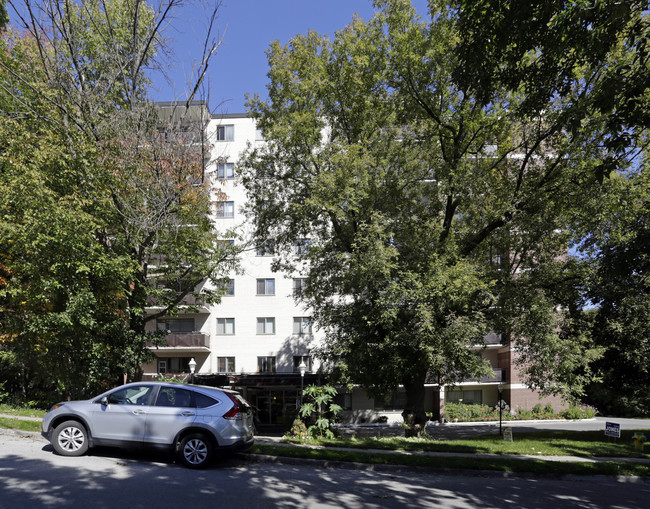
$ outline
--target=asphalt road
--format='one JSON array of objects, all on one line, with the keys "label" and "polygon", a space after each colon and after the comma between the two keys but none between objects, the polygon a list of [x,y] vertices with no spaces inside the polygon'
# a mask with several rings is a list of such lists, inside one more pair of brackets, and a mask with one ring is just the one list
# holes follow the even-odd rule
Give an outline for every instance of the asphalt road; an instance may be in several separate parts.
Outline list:
[{"label": "asphalt road", "polygon": [[442,474],[431,472],[394,469],[377,470],[327,469],[306,465],[290,465],[244,462],[235,458],[203,471],[192,471],[177,465],[168,457],[132,454],[112,449],[96,449],[89,456],[70,458],[57,456],[45,440],[35,435],[0,434],[0,509],[30,508],[83,508],[158,509],[186,507],[197,508],[384,508],[420,507],[463,508],[528,508],[555,509],[567,507],[645,509],[650,499],[650,482],[638,479],[618,479],[611,477],[539,477],[509,476],[484,472]]}]

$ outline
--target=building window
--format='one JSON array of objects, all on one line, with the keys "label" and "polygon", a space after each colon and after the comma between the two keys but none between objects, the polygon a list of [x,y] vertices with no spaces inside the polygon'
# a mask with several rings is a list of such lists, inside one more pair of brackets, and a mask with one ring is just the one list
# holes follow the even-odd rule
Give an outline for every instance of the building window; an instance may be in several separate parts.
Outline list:
[{"label": "building window", "polygon": [[234,179],[234,163],[218,163],[217,168],[217,178],[222,179]]},{"label": "building window", "polygon": [[257,279],[257,295],[275,295],[275,279],[271,278],[265,279]]},{"label": "building window", "polygon": [[403,410],[406,404],[406,393],[403,391],[397,391],[393,393],[383,397],[379,397],[375,398],[375,404],[374,409],[380,411],[394,411]]},{"label": "building window", "polygon": [[308,253],[310,244],[310,240],[308,239],[300,239],[296,241],[295,241],[293,245],[293,250],[294,254],[299,255],[303,255]]},{"label": "building window", "polygon": [[168,357],[170,358],[158,359],[158,373],[163,374],[174,374],[189,373],[189,362],[191,359],[191,357]]},{"label": "building window", "polygon": [[264,141],[265,139],[261,128],[256,128],[255,133],[255,141]]},{"label": "building window", "polygon": [[482,390],[455,390],[451,391],[448,391],[445,398],[447,402],[453,403],[474,404],[482,404]]},{"label": "building window", "polygon": [[233,279],[229,279],[229,280],[225,282],[225,289],[224,287],[225,292],[224,295],[227,296],[234,296],[235,294],[235,280]]},{"label": "building window", "polygon": [[293,278],[293,292],[294,296],[301,296],[305,290],[306,288],[306,278]]},{"label": "building window", "polygon": [[171,333],[192,333],[195,329],[195,324],[193,318],[168,318],[164,319],[157,320],[157,331],[165,331]]},{"label": "building window", "polygon": [[217,357],[217,371],[220,373],[235,373],[235,357]]},{"label": "building window", "polygon": [[235,335],[235,318],[217,318],[217,335]]},{"label": "building window", "polygon": [[234,201],[223,201],[216,203],[216,207],[215,216],[218,218],[234,218]]},{"label": "building window", "polygon": [[312,326],[310,317],[293,317],[293,334],[301,335],[308,334],[312,334]]},{"label": "building window", "polygon": [[258,357],[258,372],[263,373],[276,373],[276,356],[267,356],[265,357]]},{"label": "building window", "polygon": [[257,335],[270,335],[275,334],[275,317],[257,317]]},{"label": "building window", "polygon": [[217,141],[234,141],[234,125],[224,125],[222,126],[218,126],[216,130],[216,137]]},{"label": "building window", "polygon": [[269,241],[267,241],[261,246],[257,247],[256,251],[256,255],[259,256],[272,256],[274,253],[274,243]]},{"label": "building window", "polygon": [[223,249],[226,249],[234,247],[235,243],[234,239],[218,239],[216,242],[217,246]]},{"label": "building window", "polygon": [[312,363],[311,356],[307,355],[303,355],[301,356],[293,356],[293,368],[295,373],[299,373],[300,371],[299,367],[302,362],[305,364],[307,373],[312,371]]}]

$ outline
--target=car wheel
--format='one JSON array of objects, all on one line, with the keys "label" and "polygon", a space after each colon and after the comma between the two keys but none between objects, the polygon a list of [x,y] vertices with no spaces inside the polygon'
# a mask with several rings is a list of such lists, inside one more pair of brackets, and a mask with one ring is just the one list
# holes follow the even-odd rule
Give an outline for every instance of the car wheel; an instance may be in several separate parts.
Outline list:
[{"label": "car wheel", "polygon": [[182,463],[189,468],[204,468],[212,458],[212,445],[205,435],[198,433],[185,436],[181,441],[178,450],[179,457]]},{"label": "car wheel", "polygon": [[87,431],[83,425],[77,421],[65,421],[57,426],[53,432],[52,441],[53,448],[57,454],[64,456],[80,456],[86,453],[89,447]]}]

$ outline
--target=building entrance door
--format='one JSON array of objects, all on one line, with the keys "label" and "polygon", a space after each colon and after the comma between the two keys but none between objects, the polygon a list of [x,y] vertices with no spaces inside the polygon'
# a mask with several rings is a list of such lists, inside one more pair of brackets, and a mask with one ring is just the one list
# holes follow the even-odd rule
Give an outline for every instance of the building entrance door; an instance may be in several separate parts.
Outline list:
[{"label": "building entrance door", "polygon": [[297,414],[297,402],[299,402],[299,397],[295,390],[291,390],[249,389],[248,394],[249,401],[253,401],[257,413],[258,425],[263,426],[280,426],[289,428],[293,420]]}]

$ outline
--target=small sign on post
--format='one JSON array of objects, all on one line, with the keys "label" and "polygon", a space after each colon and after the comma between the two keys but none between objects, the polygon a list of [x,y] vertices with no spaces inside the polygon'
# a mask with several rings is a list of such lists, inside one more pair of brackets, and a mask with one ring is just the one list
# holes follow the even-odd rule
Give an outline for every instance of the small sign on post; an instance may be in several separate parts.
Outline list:
[{"label": "small sign on post", "polygon": [[619,423],[607,422],[605,424],[605,435],[609,437],[620,438],[621,432],[621,427]]},{"label": "small sign on post", "polygon": [[513,437],[512,428],[510,427],[505,427],[503,430],[503,440],[507,442],[513,442]]}]

